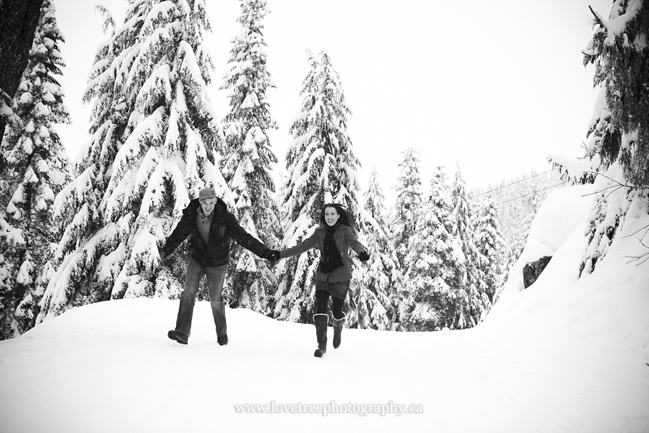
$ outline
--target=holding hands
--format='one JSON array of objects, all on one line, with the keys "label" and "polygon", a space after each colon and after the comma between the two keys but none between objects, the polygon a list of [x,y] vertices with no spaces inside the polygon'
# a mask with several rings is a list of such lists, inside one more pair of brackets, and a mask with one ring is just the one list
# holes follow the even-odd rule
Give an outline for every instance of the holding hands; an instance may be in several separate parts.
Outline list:
[{"label": "holding hands", "polygon": [[[263,255],[262,258],[263,258],[273,263],[277,262],[280,258],[280,250],[268,249],[267,250]],[[358,256],[359,260],[363,261],[364,262],[368,261],[370,257],[368,253],[366,251],[362,251]]]},{"label": "holding hands", "polygon": [[280,259],[280,251],[271,249],[268,249],[263,255],[262,259],[263,258],[270,261],[272,264]]}]

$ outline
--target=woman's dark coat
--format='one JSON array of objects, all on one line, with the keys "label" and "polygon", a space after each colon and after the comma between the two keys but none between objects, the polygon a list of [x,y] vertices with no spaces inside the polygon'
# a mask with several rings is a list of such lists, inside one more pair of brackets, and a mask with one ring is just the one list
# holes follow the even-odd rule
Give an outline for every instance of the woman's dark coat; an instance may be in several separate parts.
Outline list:
[{"label": "woman's dark coat", "polygon": [[[323,273],[318,266],[315,276],[315,280],[325,282],[342,282],[351,280],[352,276],[350,265],[349,247],[359,254],[367,249],[359,242],[353,229],[346,225],[340,224],[334,234],[334,240],[343,263],[342,267],[335,269],[329,273]],[[323,226],[319,226],[310,237],[294,247],[284,250],[280,252],[280,257],[284,258],[298,255],[312,248],[317,247],[320,251],[322,257],[324,246],[324,242],[326,231]]]}]

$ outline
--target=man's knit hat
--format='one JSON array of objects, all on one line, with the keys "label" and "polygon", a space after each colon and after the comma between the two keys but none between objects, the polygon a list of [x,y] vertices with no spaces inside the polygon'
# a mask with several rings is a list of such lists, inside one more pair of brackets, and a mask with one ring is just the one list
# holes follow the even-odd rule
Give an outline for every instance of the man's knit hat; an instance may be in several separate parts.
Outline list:
[{"label": "man's knit hat", "polygon": [[216,198],[216,194],[214,189],[212,188],[205,188],[200,191],[199,196],[199,200],[209,199]]}]

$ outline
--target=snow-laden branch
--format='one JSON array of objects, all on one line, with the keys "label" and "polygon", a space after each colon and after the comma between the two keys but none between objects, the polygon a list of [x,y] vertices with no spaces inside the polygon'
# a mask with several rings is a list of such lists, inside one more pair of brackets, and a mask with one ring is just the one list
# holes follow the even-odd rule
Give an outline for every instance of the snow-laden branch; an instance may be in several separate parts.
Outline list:
[{"label": "snow-laden branch", "polygon": [[[606,31],[606,37],[603,44],[610,46],[614,45],[617,37],[624,35],[626,31],[628,23],[634,19],[642,8],[643,0],[629,0],[625,13],[612,18],[608,20],[605,19],[590,6],[589,8],[594,17],[596,22]],[[628,41],[625,35],[625,45],[628,45]]]}]

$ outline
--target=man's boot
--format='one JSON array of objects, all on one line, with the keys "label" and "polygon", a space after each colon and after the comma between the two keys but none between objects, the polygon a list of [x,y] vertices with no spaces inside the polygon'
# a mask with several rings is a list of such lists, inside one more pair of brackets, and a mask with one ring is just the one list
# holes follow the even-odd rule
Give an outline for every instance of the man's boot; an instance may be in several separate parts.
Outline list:
[{"label": "man's boot", "polygon": [[211,303],[211,307],[216,328],[217,340],[219,345],[223,346],[228,344],[227,327],[225,304],[225,302],[221,301],[215,301]]},{"label": "man's boot", "polygon": [[188,343],[188,337],[185,335],[179,332],[174,330],[170,330],[169,332],[168,330],[168,338],[172,339],[181,344],[187,345]]},{"label": "man's boot", "polygon": [[341,334],[344,324],[345,319],[345,315],[343,313],[343,317],[339,319],[333,318],[333,330],[334,328],[333,345],[334,349],[338,348],[340,346],[341,340]]},{"label": "man's boot", "polygon": [[315,326],[318,346],[314,354],[315,357],[321,357],[326,353],[327,334],[328,314],[317,313],[319,314],[314,314],[313,318]]}]

